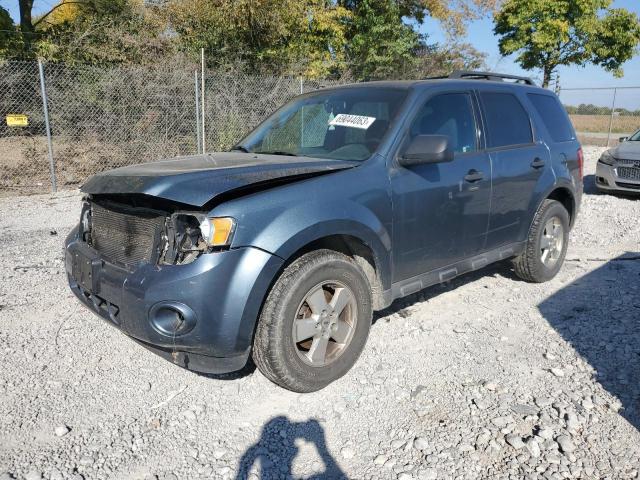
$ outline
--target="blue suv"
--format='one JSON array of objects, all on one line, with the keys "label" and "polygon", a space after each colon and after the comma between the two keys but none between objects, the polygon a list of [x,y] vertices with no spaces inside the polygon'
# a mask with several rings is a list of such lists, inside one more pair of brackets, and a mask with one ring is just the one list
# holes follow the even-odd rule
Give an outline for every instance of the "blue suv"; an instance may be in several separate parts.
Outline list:
[{"label": "blue suv", "polygon": [[481,72],[457,72],[448,78],[355,84],[300,95],[276,111],[229,152],[205,154],[121,168],[96,175],[85,183],[80,222],[66,239],[66,267],[70,287],[83,304],[136,341],[179,366],[198,372],[221,373],[242,369],[251,357],[263,374],[282,387],[299,392],[315,391],[342,376],[354,365],[367,340],[374,310],[382,310],[397,299],[497,261],[511,259],[516,275],[529,282],[545,282],[557,274],[565,258],[569,232],[579,210],[582,188],[582,151],[568,117],[556,96],[525,78]]}]

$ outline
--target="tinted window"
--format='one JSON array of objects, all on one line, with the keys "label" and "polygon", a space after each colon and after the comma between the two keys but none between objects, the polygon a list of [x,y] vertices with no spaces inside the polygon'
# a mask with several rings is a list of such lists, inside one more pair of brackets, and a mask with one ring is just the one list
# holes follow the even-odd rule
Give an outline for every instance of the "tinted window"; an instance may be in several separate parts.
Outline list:
[{"label": "tinted window", "polygon": [[564,109],[556,98],[548,95],[534,94],[527,94],[530,100],[541,117],[546,128],[554,142],[563,142],[573,140],[574,138],[573,132]]},{"label": "tinted window", "polygon": [[506,146],[528,144],[533,142],[529,116],[515,95],[507,93],[487,92],[481,92],[480,95],[482,101],[487,127],[487,144],[488,148],[502,147]]},{"label": "tinted window", "polygon": [[474,151],[476,147],[476,129],[470,95],[462,93],[454,93],[435,96],[427,101],[418,114],[411,128],[411,137],[421,134],[428,135],[448,135],[453,150],[458,153]]}]

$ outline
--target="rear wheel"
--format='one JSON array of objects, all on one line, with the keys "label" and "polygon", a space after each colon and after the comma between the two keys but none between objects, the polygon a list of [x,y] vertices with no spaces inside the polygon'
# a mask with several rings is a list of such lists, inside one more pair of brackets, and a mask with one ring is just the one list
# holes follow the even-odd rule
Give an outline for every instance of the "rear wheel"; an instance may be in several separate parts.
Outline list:
[{"label": "rear wheel", "polygon": [[372,313],[370,287],[360,267],[348,256],[329,250],[318,250],[302,256],[285,269],[272,288],[262,309],[253,344],[253,359],[260,371],[268,378],[282,387],[298,392],[309,392],[318,390],[344,375],[355,363],[366,342],[371,323]]},{"label": "rear wheel", "polygon": [[559,271],[564,261],[568,244],[569,228],[569,214],[563,205],[558,201],[546,199],[536,213],[529,234],[525,250],[522,254],[513,261],[515,271],[518,276],[526,281],[540,283],[552,279]]}]

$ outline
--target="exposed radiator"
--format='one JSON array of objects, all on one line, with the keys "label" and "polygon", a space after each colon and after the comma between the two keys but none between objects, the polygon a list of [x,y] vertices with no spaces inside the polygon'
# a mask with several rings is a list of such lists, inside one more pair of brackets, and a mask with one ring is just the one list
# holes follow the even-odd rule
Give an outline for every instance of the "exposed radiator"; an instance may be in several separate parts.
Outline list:
[{"label": "exposed radiator", "polygon": [[121,208],[91,203],[91,246],[108,260],[127,265],[132,265],[142,262],[150,262],[154,255],[154,251],[159,242],[160,234],[164,224],[165,216],[148,210],[123,207]]}]

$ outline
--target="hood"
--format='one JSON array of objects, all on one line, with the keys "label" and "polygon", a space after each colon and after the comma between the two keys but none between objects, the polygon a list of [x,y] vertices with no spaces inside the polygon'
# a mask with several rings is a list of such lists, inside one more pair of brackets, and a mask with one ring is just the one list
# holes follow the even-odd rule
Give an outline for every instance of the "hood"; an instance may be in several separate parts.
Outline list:
[{"label": "hood", "polygon": [[621,143],[616,147],[610,150],[610,152],[616,159],[631,160],[640,160],[640,141],[626,141]]},{"label": "hood", "polygon": [[237,152],[227,152],[183,157],[167,160],[119,168],[98,174],[92,177],[81,187],[81,191],[90,194],[145,194],[194,206],[201,207],[217,196],[235,190],[261,184],[266,184],[284,179],[320,174],[355,167],[358,162],[302,157],[256,154]]}]

